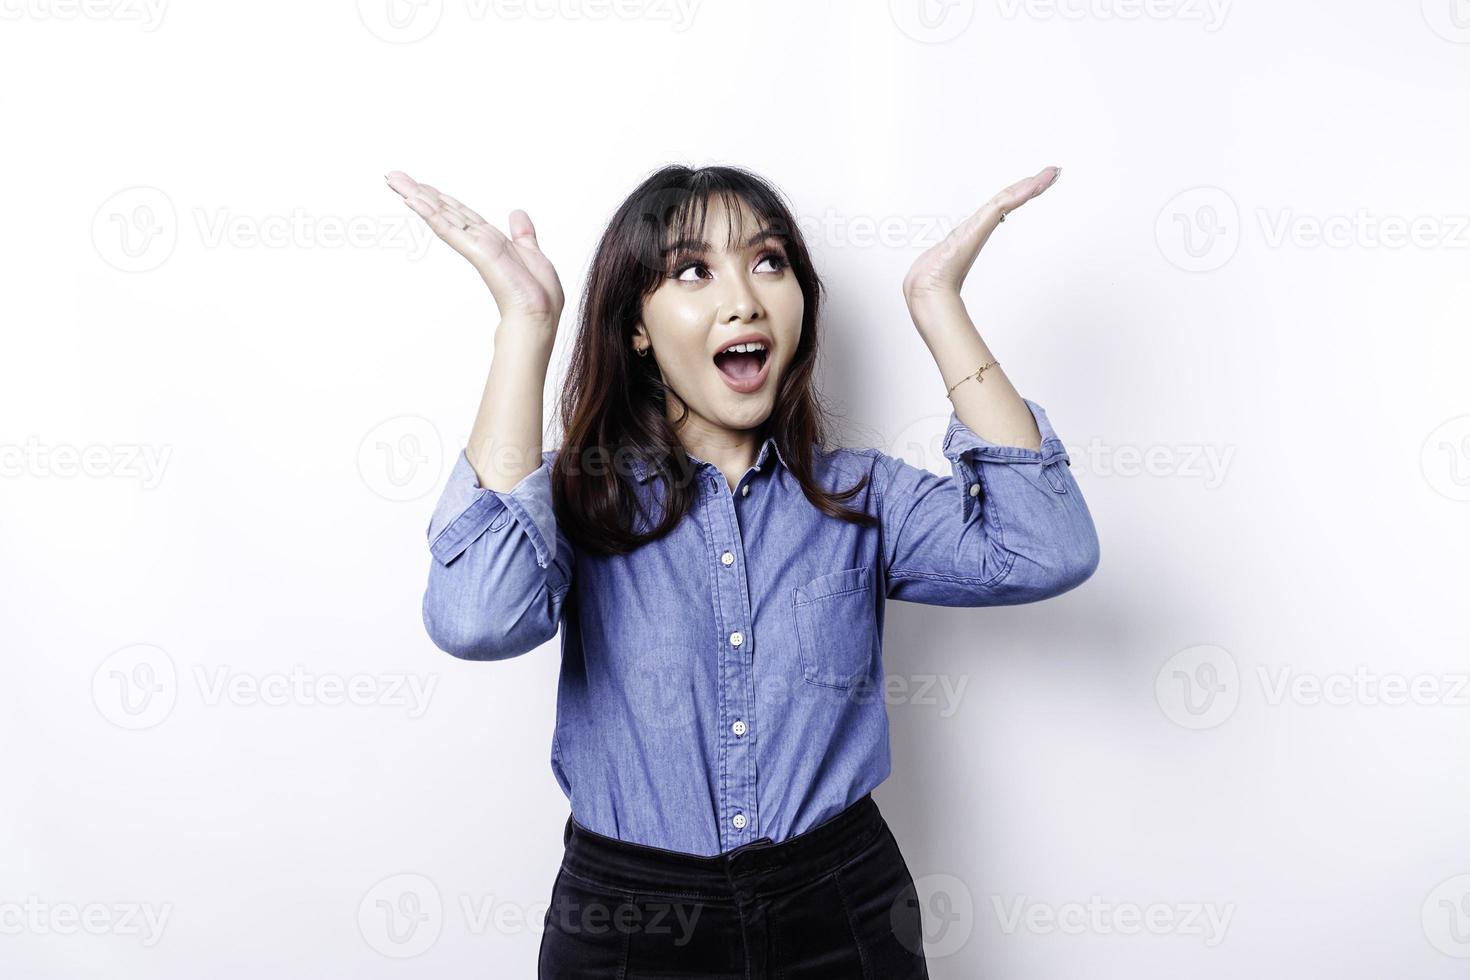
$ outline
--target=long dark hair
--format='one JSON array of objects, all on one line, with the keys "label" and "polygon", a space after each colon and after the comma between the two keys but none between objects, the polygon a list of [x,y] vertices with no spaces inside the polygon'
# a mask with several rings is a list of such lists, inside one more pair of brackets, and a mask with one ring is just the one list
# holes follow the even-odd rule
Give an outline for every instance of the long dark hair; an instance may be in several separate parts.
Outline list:
[{"label": "long dark hair", "polygon": [[[564,439],[551,474],[558,522],[572,543],[592,554],[623,554],[665,535],[677,525],[692,504],[694,470],[666,415],[666,389],[653,355],[638,357],[631,342],[646,298],[671,274],[665,250],[673,241],[701,237],[710,201],[717,196],[726,205],[729,222],[727,248],[734,247],[741,202],[783,242],[791,269],[804,295],[805,310],[797,349],[782,378],[772,413],[759,430],[760,441],[771,435],[808,500],[826,514],[856,523],[873,524],[873,516],[842,504],[865,486],[867,476],[845,491],[827,492],[813,478],[814,451],[826,451],[827,413],[812,383],[818,344],[818,323],[823,287],[798,226],[781,194],[761,177],[738,167],[669,165],[652,173],[626,198],[609,221],[591,263],[580,307],[578,331],[560,403]],[[666,487],[662,519],[637,530],[638,499],[631,484],[630,464],[637,458],[646,461]]]}]

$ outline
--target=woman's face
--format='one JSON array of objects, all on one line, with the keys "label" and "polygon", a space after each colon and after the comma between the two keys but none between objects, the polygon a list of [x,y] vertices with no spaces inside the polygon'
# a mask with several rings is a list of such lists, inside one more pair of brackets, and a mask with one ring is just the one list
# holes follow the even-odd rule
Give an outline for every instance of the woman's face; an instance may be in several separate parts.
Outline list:
[{"label": "woman's face", "polygon": [[[646,299],[633,343],[636,348],[649,347],[669,391],[669,418],[679,417],[678,400],[689,407],[687,423],[702,437],[758,427],[771,415],[783,373],[793,359],[802,327],[805,300],[798,281],[788,266],[784,244],[760,226],[743,202],[735,219],[740,222],[731,252],[725,250],[728,213],[719,196],[710,200],[702,244],[687,242],[673,250],[669,276]],[[744,339],[765,348],[764,353],[724,354],[725,349]]]}]

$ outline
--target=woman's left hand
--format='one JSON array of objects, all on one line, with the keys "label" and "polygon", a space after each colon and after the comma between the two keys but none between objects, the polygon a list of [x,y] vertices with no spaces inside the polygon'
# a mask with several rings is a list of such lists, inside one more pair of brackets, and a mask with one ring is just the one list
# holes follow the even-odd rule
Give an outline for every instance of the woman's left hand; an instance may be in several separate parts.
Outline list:
[{"label": "woman's left hand", "polygon": [[982,247],[1001,220],[1003,211],[1009,214],[1050,187],[1060,174],[1060,167],[1049,166],[1033,176],[1014,183],[996,194],[977,211],[942,240],[919,256],[903,281],[904,298],[912,313],[934,300],[949,301],[958,299],[961,287]]}]

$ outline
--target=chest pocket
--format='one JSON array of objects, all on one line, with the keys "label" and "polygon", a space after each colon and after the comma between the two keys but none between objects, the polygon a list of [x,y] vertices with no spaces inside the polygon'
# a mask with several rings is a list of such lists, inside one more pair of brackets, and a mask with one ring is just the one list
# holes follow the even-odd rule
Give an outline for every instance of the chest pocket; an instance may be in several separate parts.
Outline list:
[{"label": "chest pocket", "polygon": [[811,684],[845,690],[855,688],[872,674],[879,652],[879,639],[876,626],[871,566],[863,566],[827,573],[794,590],[793,598],[799,650],[804,680]]}]

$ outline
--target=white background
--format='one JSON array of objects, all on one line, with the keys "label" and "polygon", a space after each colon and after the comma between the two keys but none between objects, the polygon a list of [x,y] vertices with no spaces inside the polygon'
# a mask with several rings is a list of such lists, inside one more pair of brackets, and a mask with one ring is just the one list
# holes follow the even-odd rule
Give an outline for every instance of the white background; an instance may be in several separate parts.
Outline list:
[{"label": "white background", "polygon": [[914,256],[1001,187],[1055,162],[1061,180],[996,231],[964,290],[977,324],[1019,389],[1049,410],[1101,531],[1102,566],[1080,590],[1035,606],[979,610],[891,604],[886,633],[895,772],[875,794],[922,889],[934,978],[1460,977],[1470,964],[1465,565],[1470,526],[1468,129],[1470,9],[1463,0],[1237,3],[1104,0],[863,4],[630,0],[619,7],[395,2],[224,5],[4,0],[0,60],[5,131],[1,399],[0,974],[21,978],[531,977],[568,807],[549,770],[558,643],[506,663],[461,663],[433,648],[420,623],[429,511],[468,429],[490,359],[495,306],[471,269],[422,229],[381,178],[396,167],[462,198],[502,227],[512,207],[529,210],[569,292],[548,399],[555,396],[590,253],[609,213],[645,174],[666,162],[743,164],[770,178],[794,200],[829,288],[821,384],[843,413],[843,442],[884,447],[939,471],[945,388],[903,309],[899,283]]}]

